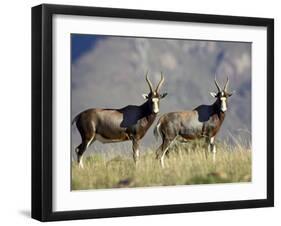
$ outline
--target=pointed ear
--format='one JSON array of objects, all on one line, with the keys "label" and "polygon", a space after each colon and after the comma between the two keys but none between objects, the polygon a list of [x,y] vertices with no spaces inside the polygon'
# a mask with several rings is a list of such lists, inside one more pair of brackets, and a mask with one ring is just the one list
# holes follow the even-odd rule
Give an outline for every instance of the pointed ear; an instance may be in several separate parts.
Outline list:
[{"label": "pointed ear", "polygon": [[148,94],[142,94],[142,96],[144,99],[148,99]]},{"label": "pointed ear", "polygon": [[164,93],[160,95],[160,97],[161,99],[167,96],[168,94],[169,93]]},{"label": "pointed ear", "polygon": [[215,98],[217,97],[217,94],[213,92],[210,92],[210,95]]}]

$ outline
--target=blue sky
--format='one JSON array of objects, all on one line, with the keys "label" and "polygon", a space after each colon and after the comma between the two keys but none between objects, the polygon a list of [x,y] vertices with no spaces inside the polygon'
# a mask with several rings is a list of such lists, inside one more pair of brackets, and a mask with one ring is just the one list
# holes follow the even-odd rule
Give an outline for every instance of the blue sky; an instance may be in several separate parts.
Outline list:
[{"label": "blue sky", "polygon": [[97,42],[102,39],[104,39],[107,37],[100,35],[96,35],[78,34],[71,34],[71,59],[73,64],[76,61],[84,54],[88,51],[94,48]]}]

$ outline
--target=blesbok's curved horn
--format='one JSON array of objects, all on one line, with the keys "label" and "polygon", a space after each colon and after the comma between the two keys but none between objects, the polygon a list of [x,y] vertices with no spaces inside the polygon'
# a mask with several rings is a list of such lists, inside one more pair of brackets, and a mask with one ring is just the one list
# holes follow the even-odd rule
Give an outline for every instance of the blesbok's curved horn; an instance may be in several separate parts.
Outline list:
[{"label": "blesbok's curved horn", "polygon": [[227,75],[227,80],[225,86],[224,87],[224,91],[227,92],[228,88],[229,81],[229,77]]},{"label": "blesbok's curved horn", "polygon": [[161,80],[159,82],[155,91],[157,92],[155,93],[158,93],[160,88],[164,82],[164,77],[162,71],[161,74]]},{"label": "blesbok's curved horn", "polygon": [[216,79],[216,74],[215,77],[214,81],[216,86],[218,90],[218,92],[221,92],[221,89]]},{"label": "blesbok's curved horn", "polygon": [[153,87],[151,82],[148,77],[148,72],[147,70],[146,76],[146,80],[149,86],[151,94],[153,91]]}]

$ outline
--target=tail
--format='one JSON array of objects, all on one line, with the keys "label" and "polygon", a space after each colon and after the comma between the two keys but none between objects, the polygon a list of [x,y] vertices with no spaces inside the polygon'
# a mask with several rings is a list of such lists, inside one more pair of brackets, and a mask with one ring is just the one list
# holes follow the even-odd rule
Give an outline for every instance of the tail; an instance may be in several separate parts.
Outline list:
[{"label": "tail", "polygon": [[158,121],[157,125],[155,127],[153,132],[156,139],[157,141],[159,136],[160,131],[160,129],[159,131],[161,123]]},{"label": "tail", "polygon": [[71,124],[73,125],[78,119],[80,116],[80,114],[76,115],[78,116],[74,116],[76,117],[73,119]]}]

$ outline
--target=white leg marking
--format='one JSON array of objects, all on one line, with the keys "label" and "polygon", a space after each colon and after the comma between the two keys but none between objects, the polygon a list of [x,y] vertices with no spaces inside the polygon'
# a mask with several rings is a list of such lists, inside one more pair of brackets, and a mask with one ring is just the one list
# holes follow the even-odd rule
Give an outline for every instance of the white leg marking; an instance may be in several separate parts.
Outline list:
[{"label": "white leg marking", "polygon": [[86,149],[87,149],[93,140],[95,136],[93,136],[88,143],[87,142]]},{"label": "white leg marking", "polygon": [[138,164],[139,160],[138,162],[139,158],[139,154],[140,156],[139,151],[139,149],[136,149],[134,153],[134,158],[136,167],[138,167],[139,163]]},{"label": "white leg marking", "polygon": [[133,157],[136,164],[137,164],[139,157],[139,149],[137,149],[133,151]]},{"label": "white leg marking", "polygon": [[211,150],[213,158],[213,162],[217,161],[216,160],[216,147],[214,143],[214,141],[215,137],[211,137],[210,142]]},{"label": "white leg marking", "polygon": [[138,148],[135,152],[136,159],[137,158],[138,158],[140,154],[139,155],[139,150]]},{"label": "white leg marking", "polygon": [[216,160],[216,147],[217,146],[213,145],[213,151],[212,149],[213,157],[213,162],[217,161]]},{"label": "white leg marking", "polygon": [[161,167],[164,168],[165,168],[164,160],[166,152],[167,152],[170,146],[174,143],[177,138],[176,136],[173,140],[174,141],[171,141],[164,151],[162,155],[160,160],[161,164]]},{"label": "white leg marking", "polygon": [[164,160],[165,154],[162,154],[160,161],[161,163],[161,167],[164,168],[165,168]]},{"label": "white leg marking", "polygon": [[[81,157],[80,155],[79,168],[83,169],[84,168],[83,159],[83,154]],[[93,140],[94,139],[94,135],[89,141],[86,146],[85,152],[86,150],[89,146]]]},{"label": "white leg marking", "polygon": [[164,168],[165,168],[164,160],[165,156],[166,153],[171,144],[171,142],[164,151],[162,155],[160,160],[161,164],[161,167]]},{"label": "white leg marking", "polygon": [[84,169],[84,165],[82,159],[83,161],[83,156],[81,156],[80,159],[79,164],[79,168]]}]

